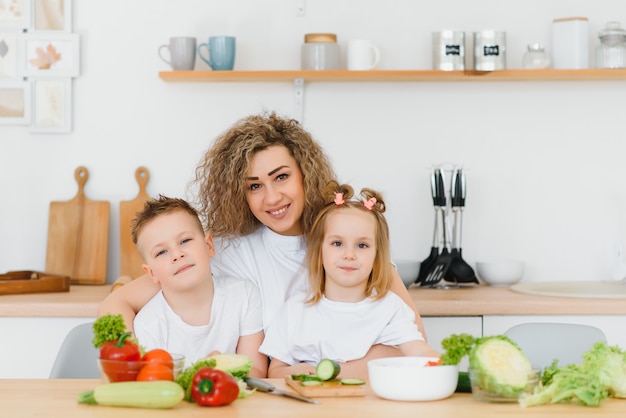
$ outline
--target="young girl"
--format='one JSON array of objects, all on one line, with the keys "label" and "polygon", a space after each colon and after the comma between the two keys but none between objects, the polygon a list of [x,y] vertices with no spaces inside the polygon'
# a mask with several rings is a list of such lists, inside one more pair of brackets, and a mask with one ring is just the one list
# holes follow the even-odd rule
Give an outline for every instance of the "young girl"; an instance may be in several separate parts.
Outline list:
[{"label": "young girl", "polygon": [[[389,291],[393,279],[388,226],[384,217],[385,205],[379,193],[365,188],[361,192],[362,199],[352,199],[353,189],[347,185],[338,186],[334,181],[329,184],[329,203],[322,209],[312,226],[308,239],[307,263],[310,277],[311,292],[290,298],[268,328],[260,351],[272,358],[269,369],[269,377],[282,377],[286,375],[313,372],[320,359],[329,358],[341,363],[363,358],[373,345],[380,344],[398,347],[401,353],[408,356],[440,356],[428,346],[415,323],[415,314],[397,295]],[[367,374],[366,364],[362,364],[361,370],[350,370],[362,377]]]}]

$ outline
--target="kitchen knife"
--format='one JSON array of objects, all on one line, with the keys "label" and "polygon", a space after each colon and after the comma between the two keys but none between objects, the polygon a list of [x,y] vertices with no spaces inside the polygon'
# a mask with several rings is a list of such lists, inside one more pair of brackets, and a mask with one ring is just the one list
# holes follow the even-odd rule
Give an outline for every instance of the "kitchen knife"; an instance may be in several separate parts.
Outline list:
[{"label": "kitchen knife", "polygon": [[306,402],[314,404],[319,404],[320,402],[316,400],[296,394],[291,392],[285,391],[278,389],[273,385],[267,381],[262,379],[248,377],[244,379],[248,386],[262,392],[279,395]]}]

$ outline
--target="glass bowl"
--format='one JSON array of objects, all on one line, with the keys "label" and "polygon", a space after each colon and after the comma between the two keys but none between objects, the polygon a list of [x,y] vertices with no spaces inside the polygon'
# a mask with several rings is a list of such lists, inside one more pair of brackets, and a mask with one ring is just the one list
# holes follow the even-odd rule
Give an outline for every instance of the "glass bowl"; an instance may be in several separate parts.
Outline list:
[{"label": "glass bowl", "polygon": [[[112,382],[135,381],[139,373],[144,366],[150,362],[146,361],[134,361],[112,360],[98,359],[98,364],[101,374],[103,380],[108,383]],[[171,353],[173,360],[173,374],[174,380],[178,376],[184,367],[185,357],[180,354]]]},{"label": "glass bowl", "polygon": [[541,372],[540,368],[533,368],[529,373],[511,371],[498,373],[497,377],[487,376],[480,370],[470,369],[468,369],[472,393],[475,400],[489,402],[517,402],[521,394],[531,394],[540,382]]}]

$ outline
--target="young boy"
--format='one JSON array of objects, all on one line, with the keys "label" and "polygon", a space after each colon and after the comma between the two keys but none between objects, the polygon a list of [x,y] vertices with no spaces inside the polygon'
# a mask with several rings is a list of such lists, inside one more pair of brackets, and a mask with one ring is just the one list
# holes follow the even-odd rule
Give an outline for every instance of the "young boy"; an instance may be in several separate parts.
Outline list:
[{"label": "young boy", "polygon": [[174,353],[184,354],[186,366],[214,353],[238,353],[248,355],[254,365],[249,375],[256,377],[266,377],[268,360],[258,349],[263,340],[261,298],[258,289],[251,281],[229,278],[213,278],[211,273],[210,258],[215,255],[212,237],[204,232],[196,211],[185,200],[160,196],[156,199],[150,199],[133,221],[131,230],[133,241],[144,261],[143,268],[147,275],[162,288],[139,312],[134,321],[134,331],[139,343],[147,349],[162,348]]}]

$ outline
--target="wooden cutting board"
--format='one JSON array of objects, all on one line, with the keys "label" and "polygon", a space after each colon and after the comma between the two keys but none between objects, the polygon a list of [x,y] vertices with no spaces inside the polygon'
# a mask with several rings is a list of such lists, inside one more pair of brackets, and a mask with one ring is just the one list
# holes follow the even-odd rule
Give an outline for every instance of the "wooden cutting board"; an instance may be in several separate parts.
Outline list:
[{"label": "wooden cutting board", "polygon": [[330,382],[323,382],[321,386],[302,386],[300,381],[296,381],[289,375],[284,377],[287,385],[302,395],[310,398],[327,397],[348,397],[363,396],[365,395],[366,385],[342,385],[338,380]]},{"label": "wooden cutting board", "polygon": [[120,214],[120,275],[129,277],[133,279],[138,277],[144,274],[142,266],[143,261],[134,244],[130,232],[131,222],[135,217],[137,212],[140,212],[143,208],[145,202],[150,198],[146,192],[146,186],[149,180],[150,175],[148,169],[144,167],[138,167],[135,172],[135,178],[139,186],[139,192],[135,199],[128,201],[121,201],[119,206]]},{"label": "wooden cutting board", "polygon": [[36,293],[59,292],[69,292],[70,288],[70,276],[51,275],[46,273],[33,271],[10,271],[5,274],[0,274],[0,295]]},{"label": "wooden cutting board", "polygon": [[78,193],[74,198],[68,201],[54,201],[50,203],[46,263],[46,273],[69,276],[72,284],[106,284],[110,209],[109,201],[97,201],[88,199],[84,193],[84,187],[89,177],[89,172],[86,167],[79,166],[73,174],[78,185]]}]

